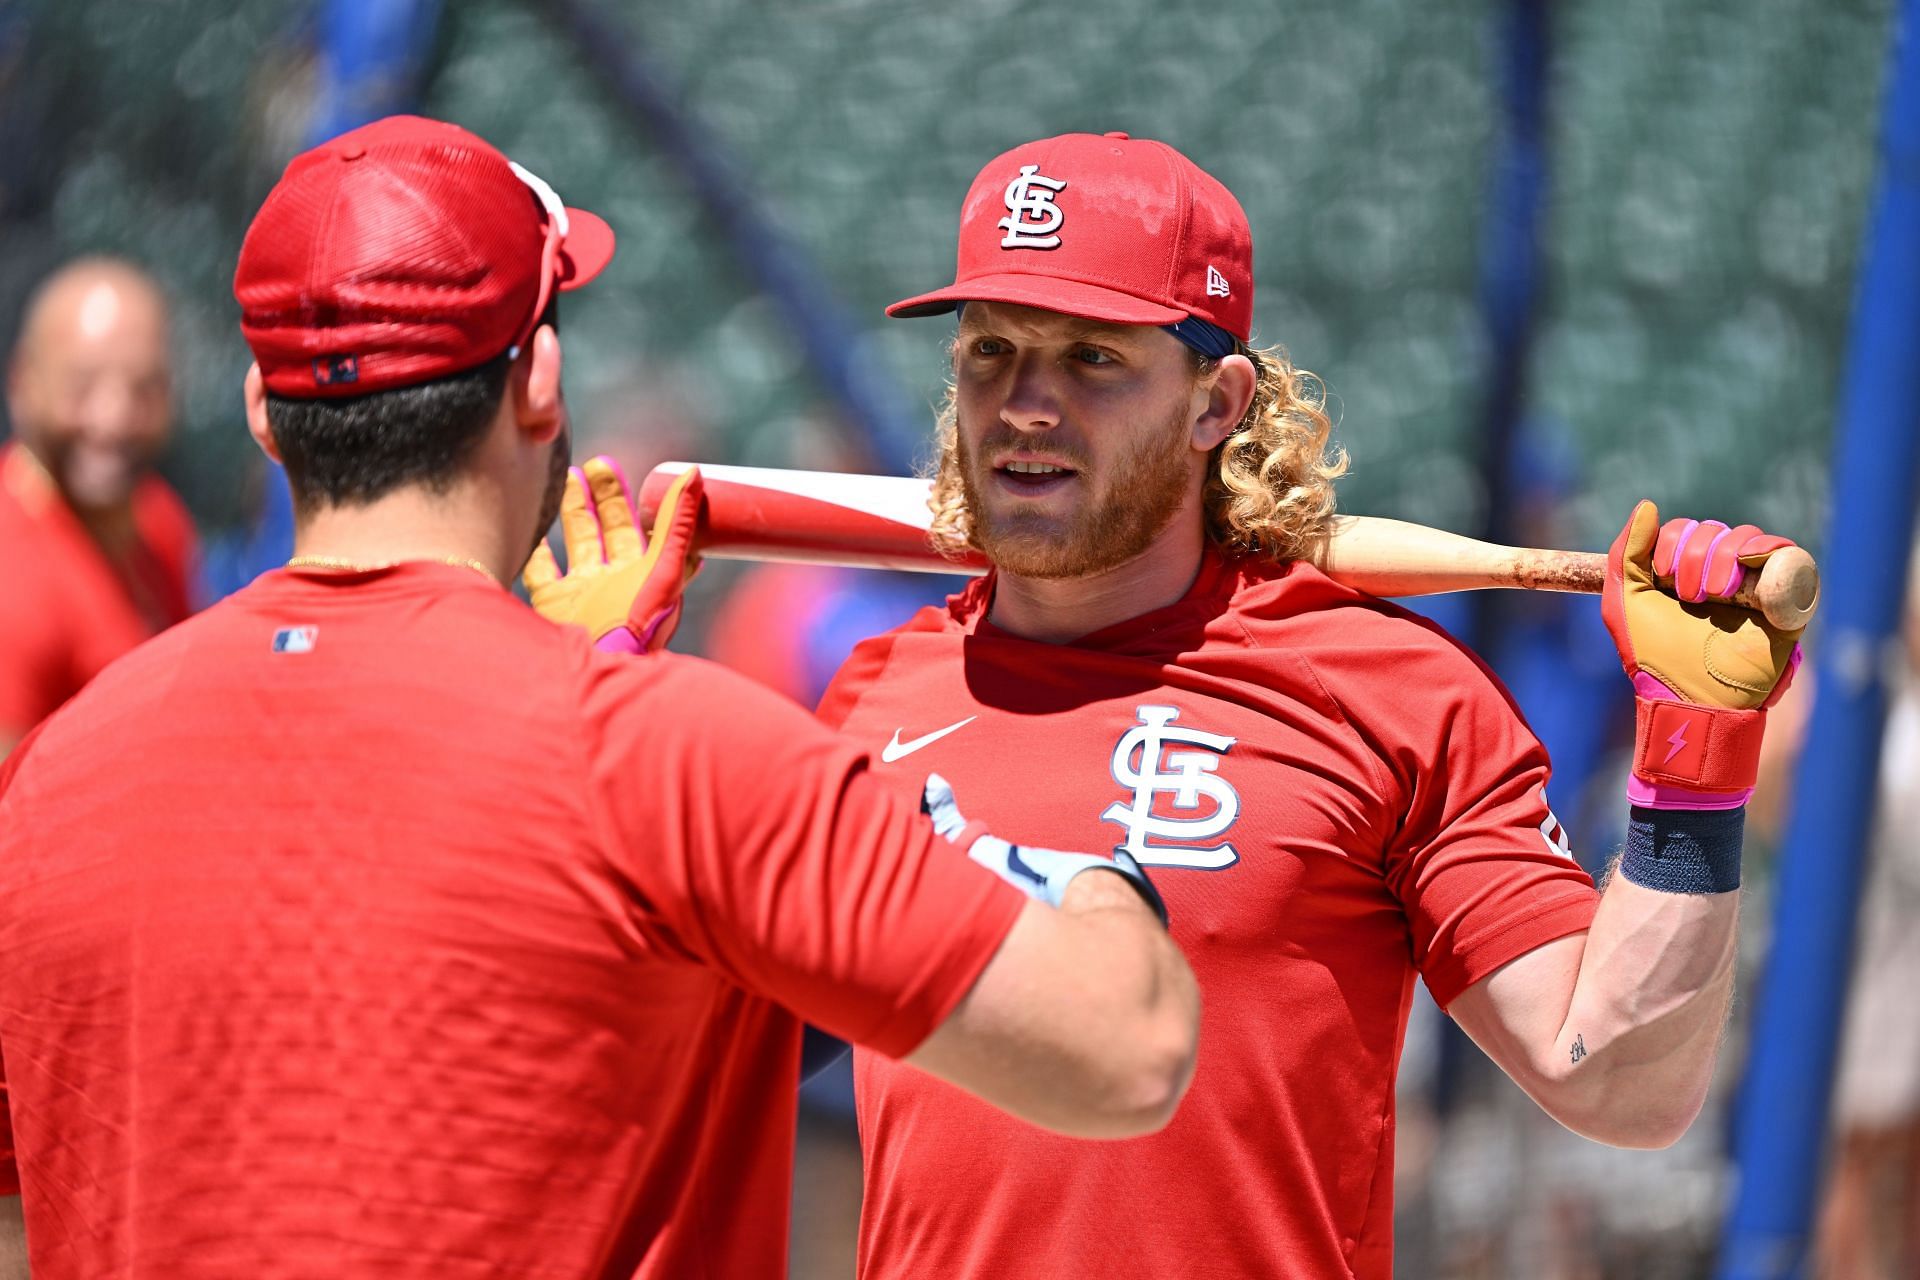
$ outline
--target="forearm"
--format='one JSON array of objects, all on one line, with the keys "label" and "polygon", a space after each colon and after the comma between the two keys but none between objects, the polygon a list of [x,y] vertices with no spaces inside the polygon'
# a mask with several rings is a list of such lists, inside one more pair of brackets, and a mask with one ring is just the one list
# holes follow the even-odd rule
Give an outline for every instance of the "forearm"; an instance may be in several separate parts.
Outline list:
[{"label": "forearm", "polygon": [[1456,1018],[1551,1115],[1575,1132],[1618,1146],[1668,1146],[1684,1132],[1704,1102],[1732,991],[1739,894],[1740,813],[1674,814],[1635,808],[1626,852],[1617,862],[1589,930],[1529,952],[1466,991],[1450,1009]]},{"label": "forearm", "polygon": [[1114,875],[1095,873],[1075,877],[1059,909],[1030,905],[966,999],[908,1061],[1032,1123],[1080,1137],[1124,1137],[1152,1131],[1166,1124],[1192,1075],[1199,1008],[1199,992],[1182,954],[1131,887]]},{"label": "forearm", "polygon": [[1540,1069],[1553,1091],[1552,1113],[1570,1128],[1622,1146],[1668,1145],[1684,1132],[1704,1102],[1733,990],[1739,893],[1685,894],[1651,889],[1615,873],[1609,883],[1584,946],[1567,1011]]}]

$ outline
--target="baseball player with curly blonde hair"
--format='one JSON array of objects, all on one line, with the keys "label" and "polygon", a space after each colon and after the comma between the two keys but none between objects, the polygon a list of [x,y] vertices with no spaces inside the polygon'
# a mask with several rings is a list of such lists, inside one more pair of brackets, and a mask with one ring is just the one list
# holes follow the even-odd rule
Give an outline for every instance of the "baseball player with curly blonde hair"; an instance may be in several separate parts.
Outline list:
[{"label": "baseball player with curly blonde hair", "polygon": [[935,487],[938,536],[983,551],[994,570],[945,603],[854,649],[818,714],[878,755],[877,771],[910,794],[934,767],[984,820],[1058,848],[1108,847],[1152,869],[1205,997],[1199,1067],[1183,1110],[1158,1134],[1097,1146],[1037,1131],[914,1069],[856,1050],[856,1089],[866,1174],[858,1260],[862,1277],[1390,1277],[1395,1080],[1415,979],[1548,1113],[1573,1130],[1618,1146],[1671,1144],[1701,1108],[1731,993],[1743,816],[1766,712],[1791,680],[1798,639],[1727,603],[1743,573],[1789,543],[1750,527],[1670,520],[1641,502],[1612,548],[1603,609],[1639,706],[1628,843],[1602,893],[1574,860],[1548,802],[1549,759],[1502,687],[1474,656],[1426,620],[1329,579],[1300,557],[1331,519],[1337,458],[1316,386],[1276,352],[1252,347],[1252,231],[1228,189],[1170,146],[1120,135],[1069,134],[1013,148],[980,171],[962,206],[955,282],[890,307],[896,317],[959,312]]}]

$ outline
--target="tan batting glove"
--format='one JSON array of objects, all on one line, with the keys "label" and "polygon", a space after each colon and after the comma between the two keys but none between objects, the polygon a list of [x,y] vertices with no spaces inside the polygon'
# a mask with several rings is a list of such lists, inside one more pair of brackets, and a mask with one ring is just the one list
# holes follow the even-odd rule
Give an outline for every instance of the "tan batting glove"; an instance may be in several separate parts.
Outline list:
[{"label": "tan batting glove", "polygon": [[[1654,503],[1641,501],[1609,552],[1602,613],[1636,693],[1637,728],[1631,799],[1651,807],[1710,808],[1742,804],[1753,784],[1766,709],[1785,692],[1799,663],[1799,631],[1777,631],[1756,612],[1727,602],[1740,585],[1743,570],[1756,570],[1771,554],[1793,543],[1752,528],[1672,520],[1663,529]],[[1680,600],[1659,585],[1663,570],[1691,600]],[[1689,546],[1705,530],[1703,543]]]},{"label": "tan batting glove", "polygon": [[700,564],[691,547],[703,502],[703,486],[697,467],[679,475],[662,500],[650,539],[643,540],[634,521],[625,478],[612,460],[599,455],[569,473],[559,516],[570,567],[563,576],[546,544],[537,547],[522,576],[535,610],[552,622],[584,628],[602,650],[650,653],[665,646],[678,622],[682,592]]}]

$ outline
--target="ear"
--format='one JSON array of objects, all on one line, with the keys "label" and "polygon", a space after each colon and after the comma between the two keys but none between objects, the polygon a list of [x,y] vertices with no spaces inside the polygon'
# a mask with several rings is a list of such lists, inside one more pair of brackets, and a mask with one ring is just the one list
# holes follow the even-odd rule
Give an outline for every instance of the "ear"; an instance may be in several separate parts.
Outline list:
[{"label": "ear", "polygon": [[1191,427],[1194,449],[1207,454],[1224,441],[1241,422],[1253,400],[1258,376],[1250,360],[1236,352],[1219,359],[1210,379],[1196,386],[1195,392],[1197,415]]},{"label": "ear", "polygon": [[283,461],[268,417],[263,376],[257,363],[251,364],[245,378],[243,390],[248,429],[256,443],[265,454],[277,464]]},{"label": "ear", "polygon": [[515,363],[509,379],[510,393],[513,397],[516,422],[530,443],[544,445],[552,442],[563,428],[565,410],[561,392],[562,356],[557,334],[551,325],[541,325],[533,334],[527,349]]}]

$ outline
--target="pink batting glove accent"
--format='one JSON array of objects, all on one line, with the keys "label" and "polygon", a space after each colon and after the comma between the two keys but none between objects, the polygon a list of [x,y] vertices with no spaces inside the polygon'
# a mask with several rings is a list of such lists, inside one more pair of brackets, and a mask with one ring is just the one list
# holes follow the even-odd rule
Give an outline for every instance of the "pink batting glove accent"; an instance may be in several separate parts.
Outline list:
[{"label": "pink batting glove accent", "polygon": [[612,455],[597,455],[618,479],[632,511],[637,513],[640,509],[634,497],[634,490],[621,464]]},{"label": "pink batting glove accent", "polygon": [[1792,650],[1784,673],[1769,696],[1761,705],[1763,710],[1776,704],[1791,685],[1802,663],[1803,651],[1800,643],[1796,642]]},{"label": "pink batting glove accent", "polygon": [[1627,786],[1627,795],[1631,804],[1647,808],[1707,811],[1739,808],[1747,803],[1753,792],[1752,787],[1736,793],[1705,793],[1666,785],[1649,783],[1630,773]]},{"label": "pink batting glove accent", "polygon": [[[679,605],[678,601],[654,614],[644,625],[634,641],[638,647],[634,652],[648,652],[665,644],[677,623]],[[635,632],[623,627],[620,633],[635,637]]]},{"label": "pink batting glove accent", "polygon": [[626,627],[616,627],[599,638],[595,643],[595,649],[604,652],[626,654],[639,654],[647,651],[643,640]]},{"label": "pink batting glove accent", "polygon": [[[1708,581],[1716,552],[1727,539],[1732,530],[1723,524],[1712,522],[1718,526],[1719,531],[1714,535],[1700,559],[1701,566],[1698,583],[1692,595],[1685,597],[1692,603],[1701,603],[1709,597]],[[1733,562],[1737,570],[1737,558],[1733,558]]]},{"label": "pink batting glove accent", "polygon": [[1700,521],[1684,518],[1674,518],[1660,527],[1653,555],[1654,574],[1664,578],[1675,576],[1677,560],[1692,534],[1699,526]]}]

